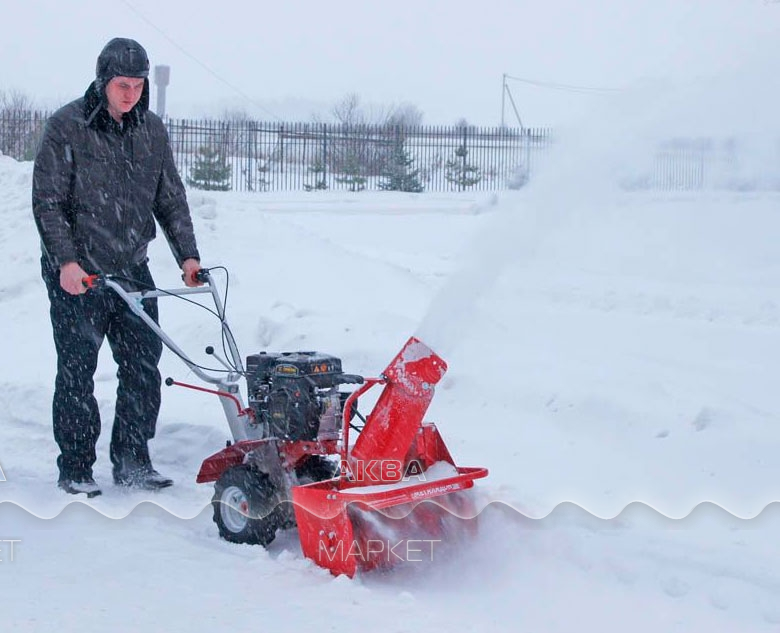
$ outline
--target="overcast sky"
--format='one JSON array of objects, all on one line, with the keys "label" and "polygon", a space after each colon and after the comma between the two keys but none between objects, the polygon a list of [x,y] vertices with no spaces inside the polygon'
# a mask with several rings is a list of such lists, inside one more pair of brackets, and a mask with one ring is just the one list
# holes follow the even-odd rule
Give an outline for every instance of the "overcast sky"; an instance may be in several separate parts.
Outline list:
[{"label": "overcast sky", "polygon": [[[106,41],[114,36],[133,37],[147,47],[152,63],[171,66],[167,111],[171,116],[216,116],[226,109],[240,109],[260,118],[309,119],[315,112],[325,116],[332,105],[347,93],[356,92],[365,104],[387,105],[409,102],[422,109],[425,124],[452,124],[462,117],[474,124],[499,125],[502,113],[502,74],[533,81],[596,88],[627,89],[640,80],[679,80],[738,70],[750,50],[761,44],[780,66],[780,3],[770,0],[400,0],[377,2],[369,0],[289,0],[271,3],[258,0],[5,0],[0,48],[0,90],[18,90],[46,106],[60,105],[80,95],[94,77],[95,58]],[[525,126],[557,125],[610,93],[558,90],[510,79],[508,83]],[[516,121],[507,101],[505,113],[508,125]]]}]

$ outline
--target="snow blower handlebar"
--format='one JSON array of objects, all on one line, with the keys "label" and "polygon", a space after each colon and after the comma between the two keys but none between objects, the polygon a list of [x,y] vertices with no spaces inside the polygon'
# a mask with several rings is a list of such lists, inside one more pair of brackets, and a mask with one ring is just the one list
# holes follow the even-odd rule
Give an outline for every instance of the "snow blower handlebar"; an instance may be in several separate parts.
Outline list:
[{"label": "snow blower handlebar", "polygon": [[[201,269],[193,276],[205,286],[180,288],[167,290],[163,289],[142,290],[133,292],[125,290],[112,275],[90,275],[82,280],[85,287],[91,289],[106,287],[114,291],[145,324],[150,327],[166,346],[173,352],[201,379],[212,384],[220,384],[225,381],[224,376],[213,376],[198,365],[180,348],[144,310],[142,300],[149,298],[169,297],[173,296],[178,297],[197,294],[211,294],[226,340],[232,364],[223,363],[230,370],[228,380],[232,382],[239,375],[243,374],[243,364],[235,340],[225,319],[225,308],[215,284],[213,284],[207,269]],[[218,358],[212,348],[212,355]]]},{"label": "snow blower handlebar", "polygon": [[[160,339],[164,345],[180,358],[191,371],[204,381],[218,386],[215,393],[225,397],[220,398],[228,423],[235,441],[254,439],[251,435],[260,434],[260,429],[246,423],[246,410],[240,397],[239,382],[244,373],[244,368],[237,345],[225,317],[225,307],[216,286],[213,282],[208,269],[202,268],[194,274],[195,280],[206,284],[202,286],[180,288],[169,290],[162,289],[142,290],[133,292],[125,290],[112,275],[90,275],[81,281],[90,290],[104,287],[109,288],[119,296],[129,307]],[[206,351],[218,360],[228,371],[212,376],[208,370],[195,363],[162,329],[145,311],[142,303],[143,299],[163,297],[180,297],[197,294],[211,294],[221,325],[231,363],[226,362],[210,348]]]}]

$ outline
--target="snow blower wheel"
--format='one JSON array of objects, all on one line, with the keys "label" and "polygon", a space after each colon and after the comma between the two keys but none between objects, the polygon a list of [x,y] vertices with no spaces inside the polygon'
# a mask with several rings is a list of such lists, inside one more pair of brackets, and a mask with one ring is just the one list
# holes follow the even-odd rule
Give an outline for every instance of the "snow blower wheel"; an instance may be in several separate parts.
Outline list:
[{"label": "snow blower wheel", "polygon": [[213,520],[217,525],[221,538],[234,543],[268,545],[274,540],[279,523],[279,519],[275,504],[275,490],[267,475],[249,466],[243,465],[227,469],[216,483],[212,503],[214,511]]}]

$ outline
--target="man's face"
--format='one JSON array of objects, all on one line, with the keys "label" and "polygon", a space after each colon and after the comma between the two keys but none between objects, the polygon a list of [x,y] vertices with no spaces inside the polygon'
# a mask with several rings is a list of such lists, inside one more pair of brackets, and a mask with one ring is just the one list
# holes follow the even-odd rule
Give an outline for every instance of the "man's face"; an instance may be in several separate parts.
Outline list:
[{"label": "man's face", "polygon": [[108,110],[112,117],[120,121],[123,114],[127,113],[137,104],[141,97],[145,80],[140,78],[118,76],[111,79],[108,83],[105,90],[108,103]]}]

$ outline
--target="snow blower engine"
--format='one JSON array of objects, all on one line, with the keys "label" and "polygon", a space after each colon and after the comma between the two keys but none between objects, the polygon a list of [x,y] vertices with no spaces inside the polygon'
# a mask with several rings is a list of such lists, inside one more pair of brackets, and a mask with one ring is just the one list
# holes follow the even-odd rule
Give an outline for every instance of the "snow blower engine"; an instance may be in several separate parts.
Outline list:
[{"label": "snow blower engine", "polygon": [[[247,356],[245,367],[225,317],[225,306],[207,268],[196,275],[205,286],[167,290],[126,291],[110,276],[93,276],[84,280],[87,287],[105,286],[115,292],[202,381],[215,385],[213,389],[166,379],[166,383],[219,395],[232,437],[223,449],[205,459],[196,478],[197,483],[216,482],[212,503],[215,522],[222,537],[230,542],[269,545],[279,529],[297,527],[303,555],[336,574],[352,575],[378,567],[388,567],[420,554],[420,546],[449,540],[453,532],[470,532],[475,528],[476,510],[470,491],[476,479],[487,476],[487,468],[456,466],[436,426],[423,420],[437,385],[448,365],[420,340],[412,337],[378,377],[369,378],[343,373],[340,358],[315,352],[258,353]],[[220,373],[207,370],[191,360],[142,308],[142,298],[191,295],[210,292],[219,318],[228,361],[210,347],[205,349],[226,369]],[[382,386],[367,417],[359,412],[359,399],[372,388]],[[241,385],[245,387],[249,406],[242,404]],[[344,385],[356,386],[353,391],[340,391]]]},{"label": "snow blower engine", "polygon": [[343,374],[341,360],[333,356],[312,352],[276,353],[261,352],[247,357],[246,376],[249,405],[254,413],[255,422],[267,428],[270,437],[292,441],[312,441],[330,436],[334,439],[338,437],[343,405],[350,393],[337,391],[341,384],[358,384],[363,382],[363,377]]}]

